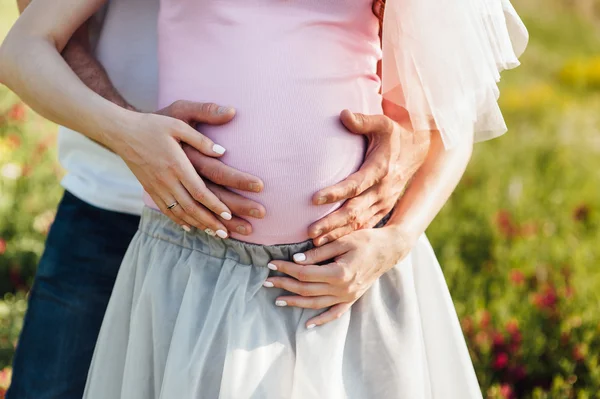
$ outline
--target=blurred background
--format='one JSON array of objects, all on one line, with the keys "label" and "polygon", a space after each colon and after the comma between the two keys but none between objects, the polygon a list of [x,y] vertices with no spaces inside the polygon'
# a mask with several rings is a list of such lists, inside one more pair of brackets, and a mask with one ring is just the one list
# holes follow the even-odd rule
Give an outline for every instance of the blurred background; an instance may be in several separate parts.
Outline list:
[{"label": "blurred background", "polygon": [[[470,349],[485,398],[536,398],[567,399],[600,398],[600,172],[600,0],[512,0],[530,31],[530,44],[518,69],[504,73],[500,102],[510,130],[505,136],[476,146],[474,157],[458,189],[427,232],[443,267]],[[0,399],[10,380],[10,364],[26,307],[26,297],[62,192],[59,181],[63,172],[56,161],[55,145],[56,127],[33,113],[4,87],[0,89]],[[0,0],[0,41],[17,17],[15,0]]]}]

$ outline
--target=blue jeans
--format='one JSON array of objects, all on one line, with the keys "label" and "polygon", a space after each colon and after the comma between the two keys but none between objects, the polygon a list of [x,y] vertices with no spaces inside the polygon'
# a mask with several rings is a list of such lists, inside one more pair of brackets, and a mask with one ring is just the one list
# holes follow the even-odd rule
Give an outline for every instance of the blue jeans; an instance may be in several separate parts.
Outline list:
[{"label": "blue jeans", "polygon": [[12,383],[7,393],[6,399],[82,399],[88,370],[101,324],[122,259],[132,238],[138,227],[139,217],[100,209],[92,206],[65,192],[47,239],[45,251],[41,259],[30,296],[28,309],[14,359]]}]

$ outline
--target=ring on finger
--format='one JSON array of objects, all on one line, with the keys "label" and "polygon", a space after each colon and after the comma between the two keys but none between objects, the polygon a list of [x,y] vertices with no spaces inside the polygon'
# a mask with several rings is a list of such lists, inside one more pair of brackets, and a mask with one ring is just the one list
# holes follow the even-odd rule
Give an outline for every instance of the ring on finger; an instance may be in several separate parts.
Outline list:
[{"label": "ring on finger", "polygon": [[176,206],[180,204],[176,201],[171,204],[167,206],[167,209],[170,210]]}]

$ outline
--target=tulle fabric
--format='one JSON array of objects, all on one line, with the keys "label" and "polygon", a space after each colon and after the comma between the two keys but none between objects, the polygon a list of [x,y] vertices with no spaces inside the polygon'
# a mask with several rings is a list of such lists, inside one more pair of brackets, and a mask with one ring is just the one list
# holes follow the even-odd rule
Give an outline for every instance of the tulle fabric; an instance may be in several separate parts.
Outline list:
[{"label": "tulle fabric", "polygon": [[310,243],[264,246],[210,237],[203,232],[187,233],[161,213],[145,208],[139,229],[130,246],[120,270],[104,320],[89,373],[84,399],[376,399],[482,399],[481,394],[461,329],[442,273],[427,239],[423,235],[410,254],[376,282],[349,312],[336,321],[311,330],[304,327],[307,320],[317,314],[317,310],[275,307],[274,303],[281,290],[261,286],[271,272],[265,265],[272,259],[290,259],[293,254],[308,249]]},{"label": "tulle fabric", "polygon": [[524,50],[528,41],[527,31],[509,0],[386,0],[382,39],[383,58],[382,71],[382,97],[408,110],[413,130],[439,130],[446,148],[452,148],[471,133],[476,141],[489,139],[506,132],[506,126],[497,103],[499,93],[497,85],[502,70],[513,68],[519,65],[518,58]]}]

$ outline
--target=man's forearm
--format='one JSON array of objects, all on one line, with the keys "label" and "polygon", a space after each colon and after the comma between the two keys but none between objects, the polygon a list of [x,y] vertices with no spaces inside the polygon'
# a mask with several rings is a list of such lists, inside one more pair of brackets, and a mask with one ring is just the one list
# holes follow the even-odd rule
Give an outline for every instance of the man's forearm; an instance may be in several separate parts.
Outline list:
[{"label": "man's forearm", "polygon": [[[121,95],[113,85],[105,69],[97,60],[92,53],[89,41],[89,22],[85,22],[75,33],[71,38],[62,52],[63,57],[67,63],[84,84],[97,93],[106,99],[126,109],[135,110]],[[17,0],[17,5],[21,14],[32,0]]]},{"label": "man's forearm", "polygon": [[86,86],[106,99],[124,108],[131,110],[137,110],[125,100],[113,85],[106,71],[91,53],[89,47],[84,44],[74,36],[69,42],[63,51],[62,56],[73,71]]}]

